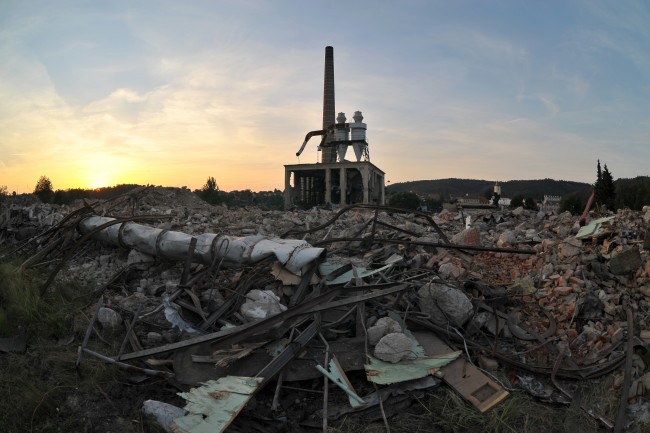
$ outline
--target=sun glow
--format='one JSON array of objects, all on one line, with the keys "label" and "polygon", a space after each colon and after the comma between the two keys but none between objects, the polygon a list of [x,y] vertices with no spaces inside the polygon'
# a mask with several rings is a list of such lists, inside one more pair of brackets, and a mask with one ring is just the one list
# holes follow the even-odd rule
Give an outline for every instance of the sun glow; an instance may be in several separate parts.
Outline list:
[{"label": "sun glow", "polygon": [[91,189],[95,189],[104,187],[109,186],[110,178],[107,173],[103,172],[98,172],[96,173],[92,173],[90,177],[89,186]]}]

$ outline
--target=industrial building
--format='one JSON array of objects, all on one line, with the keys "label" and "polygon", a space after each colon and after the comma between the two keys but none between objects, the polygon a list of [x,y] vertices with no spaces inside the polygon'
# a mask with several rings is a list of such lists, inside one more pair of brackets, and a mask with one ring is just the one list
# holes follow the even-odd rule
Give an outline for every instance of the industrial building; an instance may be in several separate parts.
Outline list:
[{"label": "industrial building", "polygon": [[[319,147],[321,157],[319,162],[313,163],[285,165],[285,187],[284,192],[285,208],[321,206],[329,204],[339,205],[356,204],[385,204],[385,173],[370,162],[368,143],[366,135],[367,126],[360,111],[355,112],[351,123],[347,122],[345,114],[341,112],[335,117],[334,64],[333,47],[329,46],[325,50],[324,88],[322,129],[308,132],[296,156],[300,155],[312,137],[321,136]],[[349,147],[352,147],[353,160],[346,160]]]}]

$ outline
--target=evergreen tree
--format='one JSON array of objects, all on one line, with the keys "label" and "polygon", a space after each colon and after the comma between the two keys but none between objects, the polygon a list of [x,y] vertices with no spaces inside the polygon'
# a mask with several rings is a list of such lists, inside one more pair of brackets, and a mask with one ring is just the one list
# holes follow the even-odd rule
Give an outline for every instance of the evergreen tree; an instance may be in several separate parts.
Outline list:
[{"label": "evergreen tree", "polygon": [[51,182],[49,178],[45,176],[41,176],[38,181],[36,185],[33,193],[38,196],[40,200],[44,203],[50,203],[54,196],[54,191]]},{"label": "evergreen tree", "polygon": [[599,206],[604,206],[610,210],[615,210],[615,204],[616,192],[612,174],[608,169],[606,164],[604,165],[604,169],[601,169],[600,160],[598,160],[597,167],[597,179],[594,188],[594,201]]},{"label": "evergreen tree", "polygon": [[616,194],[615,187],[612,174],[608,169],[607,165],[605,164],[603,169],[602,176],[602,180],[604,195],[604,199],[603,204],[610,210],[615,210],[615,202]]},{"label": "evergreen tree", "polygon": [[594,185],[594,202],[600,205],[604,203],[604,197],[605,195],[603,186],[602,175],[600,160],[597,160],[597,177],[596,181]]},{"label": "evergreen tree", "polygon": [[207,202],[211,204],[218,204],[223,202],[222,192],[220,190],[214,177],[210,176],[207,180],[202,189],[197,192],[200,198]]}]

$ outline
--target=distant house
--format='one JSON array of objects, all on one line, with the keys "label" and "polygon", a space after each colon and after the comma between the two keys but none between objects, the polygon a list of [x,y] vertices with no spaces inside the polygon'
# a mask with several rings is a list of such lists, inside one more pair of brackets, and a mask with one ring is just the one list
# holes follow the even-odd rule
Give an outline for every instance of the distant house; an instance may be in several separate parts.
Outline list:
[{"label": "distant house", "polygon": [[540,205],[540,210],[548,213],[553,212],[558,212],[560,204],[561,197],[556,195],[544,195],[543,201]]},{"label": "distant house", "polygon": [[466,194],[463,196],[450,196],[452,202],[456,202],[457,205],[466,208],[483,208],[492,207],[490,200],[482,196],[478,196]]}]

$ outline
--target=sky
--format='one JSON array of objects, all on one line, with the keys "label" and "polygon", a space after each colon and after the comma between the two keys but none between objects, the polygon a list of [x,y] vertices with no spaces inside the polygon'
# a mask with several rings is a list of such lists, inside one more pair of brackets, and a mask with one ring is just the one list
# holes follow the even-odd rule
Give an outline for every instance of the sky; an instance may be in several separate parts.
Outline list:
[{"label": "sky", "polygon": [[574,0],[523,1],[409,0],[400,1],[240,0],[147,0],[59,1],[0,0],[0,185],[17,192],[32,192],[40,176],[48,176],[55,189],[100,187],[128,183],[200,188],[211,175],[224,191],[247,189],[256,191],[284,189],[284,165],[319,161],[316,138],[298,159],[295,155],[307,132],[321,128],[325,46],[334,46],[336,109],[351,118],[355,110],[362,110],[368,131],[370,161],[386,173],[387,182],[451,178],[495,180],[553,179],[595,183],[597,159],[608,166],[615,179],[650,175],[650,3],[646,1]]}]

